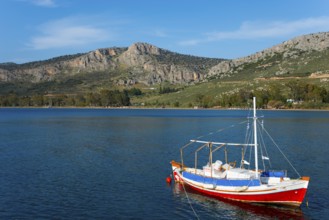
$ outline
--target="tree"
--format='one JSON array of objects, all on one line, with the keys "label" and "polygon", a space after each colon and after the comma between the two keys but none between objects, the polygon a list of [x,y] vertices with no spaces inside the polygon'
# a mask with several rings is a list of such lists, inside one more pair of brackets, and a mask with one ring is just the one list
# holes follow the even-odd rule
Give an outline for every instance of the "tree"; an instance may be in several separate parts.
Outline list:
[{"label": "tree", "polygon": [[110,91],[112,90],[101,90],[100,97],[101,102],[102,106],[107,106],[105,107],[112,106],[129,106],[130,104],[130,100],[127,89],[122,92],[121,92],[118,90]]},{"label": "tree", "polygon": [[166,87],[164,87],[160,86],[159,93],[160,94],[164,94],[168,93],[177,92],[178,90],[174,88]]},{"label": "tree", "polygon": [[254,92],[254,96],[257,97],[257,106],[262,108],[266,108],[269,101],[269,92],[266,90],[255,90]]},{"label": "tree", "polygon": [[276,109],[280,109],[284,107],[284,103],[282,101],[278,100],[270,100],[268,103],[268,107],[274,108]]},{"label": "tree", "polygon": [[195,99],[198,105],[199,106],[203,106],[203,101],[204,95],[202,94],[197,94]]},{"label": "tree", "polygon": [[22,96],[24,97],[20,97],[18,103],[19,101],[19,106],[30,106],[31,104],[31,98],[28,96]]},{"label": "tree", "polygon": [[[131,96],[138,96],[142,95],[142,91],[140,89],[136,88],[131,88],[133,89],[128,90],[128,94]],[[161,87],[160,88],[161,90]]]},{"label": "tree", "polygon": [[12,92],[8,95],[8,102],[10,106],[18,106],[19,102],[18,104],[18,95],[17,97],[16,93]]},{"label": "tree", "polygon": [[100,106],[102,105],[100,95],[99,93],[93,93],[89,92],[91,93],[87,93],[85,96],[86,105],[89,106]]},{"label": "tree", "polygon": [[74,101],[76,106],[86,106],[86,100],[84,96],[80,94],[79,94],[74,97]]},{"label": "tree", "polygon": [[101,90],[100,93],[100,97],[101,105],[107,107],[110,105],[110,91],[108,90]]},{"label": "tree", "polygon": [[282,94],[281,87],[279,85],[275,84],[271,84],[269,87],[268,92],[269,90],[269,99],[272,100],[281,101],[285,101],[285,100]]},{"label": "tree", "polygon": [[179,107],[180,105],[179,101],[175,101],[174,103],[174,107]]},{"label": "tree", "polygon": [[296,81],[289,81],[286,85],[290,90],[290,95],[295,101],[299,101],[304,100],[305,96],[305,83],[301,82],[298,80]]},{"label": "tree", "polygon": [[315,102],[324,102],[326,101],[327,91],[325,89],[313,84],[307,84],[305,87],[305,100]]},{"label": "tree", "polygon": [[40,95],[33,95],[31,98],[31,104],[34,106],[43,106],[45,104],[44,100],[44,96]]}]

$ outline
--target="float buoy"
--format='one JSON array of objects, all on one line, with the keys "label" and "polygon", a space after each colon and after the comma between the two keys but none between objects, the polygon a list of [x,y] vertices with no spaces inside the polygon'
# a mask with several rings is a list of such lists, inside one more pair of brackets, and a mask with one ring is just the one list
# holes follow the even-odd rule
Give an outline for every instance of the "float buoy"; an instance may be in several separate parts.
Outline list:
[{"label": "float buoy", "polygon": [[168,183],[171,183],[172,179],[169,175],[166,179],[167,184]]}]

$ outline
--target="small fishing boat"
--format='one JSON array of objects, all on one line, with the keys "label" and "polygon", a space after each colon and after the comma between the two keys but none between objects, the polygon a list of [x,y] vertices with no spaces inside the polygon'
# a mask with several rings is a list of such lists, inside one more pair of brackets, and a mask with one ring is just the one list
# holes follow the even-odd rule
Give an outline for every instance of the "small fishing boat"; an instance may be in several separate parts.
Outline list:
[{"label": "small fishing boat", "polygon": [[[251,203],[264,203],[295,206],[300,206],[302,203],[306,194],[310,178],[306,176],[301,177],[289,161],[288,162],[296,172],[299,178],[288,178],[286,170],[281,170],[265,169],[259,169],[258,164],[259,160],[270,162],[270,158],[267,154],[267,149],[261,150],[264,142],[263,136],[257,134],[261,132],[269,135],[262,124],[260,123],[256,114],[256,99],[254,96],[253,101],[253,107],[252,126],[247,126],[246,143],[234,143],[200,140],[192,140],[180,149],[181,157],[181,162],[171,161],[173,175],[175,182],[181,183],[193,190],[205,195],[219,198]],[[227,161],[227,149],[241,147],[242,156],[239,167],[236,161],[231,163]],[[194,153],[194,166],[187,166],[184,162],[184,151],[191,146],[197,147]],[[207,161],[204,166],[198,168],[198,152],[207,148]],[[213,154],[222,151],[224,151],[225,161],[217,160]],[[248,149],[252,156],[248,162],[246,159],[246,153]],[[280,148],[278,148],[286,160],[287,158],[283,153]],[[271,136],[270,140],[278,147]],[[250,166],[252,159],[255,166]]]}]

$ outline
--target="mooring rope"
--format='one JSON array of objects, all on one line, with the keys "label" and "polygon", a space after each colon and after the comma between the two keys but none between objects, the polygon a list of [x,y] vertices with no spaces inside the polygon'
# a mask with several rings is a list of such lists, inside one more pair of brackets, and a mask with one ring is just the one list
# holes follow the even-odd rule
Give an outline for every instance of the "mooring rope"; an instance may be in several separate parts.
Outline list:
[{"label": "mooring rope", "polygon": [[193,207],[191,202],[189,198],[185,188],[184,183],[180,184],[182,185],[187,199],[190,206],[194,214],[198,220],[200,219],[197,214]]}]

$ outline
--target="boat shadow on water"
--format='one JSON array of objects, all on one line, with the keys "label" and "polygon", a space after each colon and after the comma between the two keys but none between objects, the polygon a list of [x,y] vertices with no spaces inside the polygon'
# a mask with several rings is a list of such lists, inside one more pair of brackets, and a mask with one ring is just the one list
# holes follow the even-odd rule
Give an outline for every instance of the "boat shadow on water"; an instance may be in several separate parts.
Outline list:
[{"label": "boat shadow on water", "polygon": [[[189,188],[185,183],[184,187],[181,183],[174,183],[172,186],[173,194],[178,198],[185,201],[191,203],[194,208],[196,213],[205,212],[211,212],[211,216],[216,216],[216,213],[218,213],[218,217],[222,216],[224,218],[244,218],[248,217],[248,219],[254,218],[275,219],[306,219],[301,208],[300,207],[280,206],[270,204],[248,203],[235,201],[222,198],[214,197],[207,195],[207,196]],[[202,206],[202,212],[196,208]]]}]

